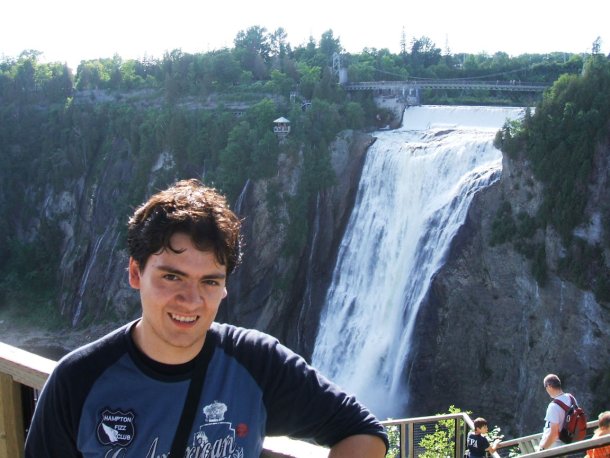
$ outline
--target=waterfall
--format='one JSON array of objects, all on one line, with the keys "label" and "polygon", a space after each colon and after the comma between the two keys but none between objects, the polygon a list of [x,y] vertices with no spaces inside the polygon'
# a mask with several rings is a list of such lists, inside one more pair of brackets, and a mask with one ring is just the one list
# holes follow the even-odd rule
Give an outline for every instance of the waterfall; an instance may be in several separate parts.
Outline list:
[{"label": "waterfall", "polygon": [[492,145],[495,134],[508,118],[514,119],[524,113],[521,108],[425,106],[406,108],[400,130],[376,132],[377,140],[368,151],[354,207],[343,239],[340,246],[331,284],[327,293],[312,358],[313,364],[345,389],[354,393],[380,418],[404,416],[408,400],[408,387],[403,379],[418,308],[428,291],[432,277],[442,265],[452,239],[464,220],[473,195],[499,178],[501,170],[501,153]]},{"label": "waterfall", "polygon": [[251,185],[251,180],[249,179],[248,178],[238,197],[235,204],[234,208],[234,212],[238,215],[242,215],[244,210],[243,208],[246,197],[248,192],[249,192]]},{"label": "waterfall", "polygon": [[312,238],[311,240],[306,273],[305,290],[303,296],[303,302],[298,319],[297,326],[297,334],[296,339],[298,344],[301,344],[302,340],[302,331],[307,324],[306,322],[308,314],[313,302],[312,295],[312,289],[315,261],[314,257],[315,257],[320,229],[320,205],[321,199],[319,191],[316,197],[316,207],[312,230]]},{"label": "waterfall", "polygon": [[79,321],[81,316],[83,304],[83,298],[90,273],[96,261],[97,255],[102,242],[108,233],[111,226],[109,224],[105,229],[102,235],[97,238],[92,253],[89,257],[83,274],[81,278],[81,281],[78,292],[78,304],[72,318],[72,326],[74,327]]}]

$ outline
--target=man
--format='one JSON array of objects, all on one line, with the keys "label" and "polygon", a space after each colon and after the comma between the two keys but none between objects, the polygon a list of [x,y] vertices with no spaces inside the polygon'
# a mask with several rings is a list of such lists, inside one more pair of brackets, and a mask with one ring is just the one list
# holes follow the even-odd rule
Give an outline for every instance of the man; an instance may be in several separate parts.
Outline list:
[{"label": "man", "polygon": [[[545,418],[545,423],[541,440],[539,446],[539,450],[543,450],[563,445],[565,444],[558,438],[565,418],[565,412],[562,407],[555,402],[551,401],[547,407]],[[572,403],[569,394],[564,393],[561,386],[561,382],[558,376],[554,374],[548,374],[544,379],[543,383],[548,395],[553,399],[557,399],[563,402],[569,407]]]},{"label": "man", "polygon": [[42,390],[26,442],[26,457],[179,457],[247,458],[260,456],[263,438],[268,435],[288,435],[295,438],[310,438],[331,448],[329,457],[383,457],[387,449],[387,437],[381,425],[364,407],[314,370],[300,357],[266,334],[214,322],[220,303],[227,293],[226,281],[240,260],[240,222],[221,195],[196,180],[184,180],[153,196],[135,211],[128,224],[129,284],[140,292],[142,316],[101,339],[71,353],[61,360]]}]

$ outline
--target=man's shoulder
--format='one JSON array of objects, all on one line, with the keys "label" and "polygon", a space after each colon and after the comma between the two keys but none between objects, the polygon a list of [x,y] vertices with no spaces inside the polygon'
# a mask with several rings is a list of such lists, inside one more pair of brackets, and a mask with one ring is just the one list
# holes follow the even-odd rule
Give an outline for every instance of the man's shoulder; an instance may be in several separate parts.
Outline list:
[{"label": "man's shoulder", "polygon": [[281,365],[289,363],[291,367],[301,368],[305,363],[304,359],[292,350],[281,344],[277,338],[257,330],[226,324],[222,324],[214,322],[208,332],[208,336],[212,344],[223,351],[226,355],[236,360],[250,371],[258,374],[265,372],[265,368],[276,368]]},{"label": "man's shoulder", "polygon": [[279,344],[278,339],[268,334],[254,329],[246,328],[224,323],[213,322],[209,332],[218,345],[225,347],[246,347],[253,346],[257,347],[264,346],[274,346]]},{"label": "man's shoulder", "polygon": [[556,397],[551,400],[551,404],[557,406],[563,410],[564,410],[560,403],[562,403],[569,408],[572,404],[572,399],[574,399],[574,403],[576,403],[576,399],[569,393],[562,393],[562,394]]},{"label": "man's shoulder", "polygon": [[127,339],[130,327],[133,325],[133,322],[122,326],[94,341],[77,348],[67,354],[59,360],[56,371],[77,371],[84,370],[88,367],[102,366],[109,361],[115,360],[127,351]]}]

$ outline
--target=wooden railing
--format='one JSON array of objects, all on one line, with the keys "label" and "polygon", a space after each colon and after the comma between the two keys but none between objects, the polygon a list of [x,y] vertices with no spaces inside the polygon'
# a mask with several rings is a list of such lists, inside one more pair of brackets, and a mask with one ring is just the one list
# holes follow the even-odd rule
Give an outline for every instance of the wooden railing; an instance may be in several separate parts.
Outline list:
[{"label": "wooden railing", "polygon": [[0,458],[14,458],[23,456],[23,448],[26,425],[30,421],[24,414],[33,397],[34,390],[40,390],[56,363],[51,360],[0,342]]},{"label": "wooden railing", "polygon": [[562,456],[569,457],[573,456],[582,457],[588,449],[610,444],[610,435],[594,439],[590,439],[594,430],[598,425],[598,420],[587,422],[587,435],[585,440],[543,451],[538,451],[538,446],[542,437],[542,433],[535,434],[505,441],[500,444],[500,447],[505,450],[517,448],[520,457],[543,457]]}]

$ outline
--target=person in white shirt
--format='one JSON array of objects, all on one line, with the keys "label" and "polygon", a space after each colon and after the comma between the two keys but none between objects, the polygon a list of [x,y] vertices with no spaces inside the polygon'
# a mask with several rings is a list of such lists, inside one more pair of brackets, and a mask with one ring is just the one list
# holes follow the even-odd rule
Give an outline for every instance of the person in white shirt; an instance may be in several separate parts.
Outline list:
[{"label": "person in white shirt", "polygon": [[[539,450],[543,450],[560,446],[565,444],[559,438],[560,433],[565,417],[565,412],[559,404],[551,401],[547,407],[545,417],[545,422],[542,437],[539,446]],[[551,398],[560,400],[569,406],[571,403],[570,395],[563,392],[560,378],[554,374],[548,374],[544,379],[544,387]]]}]

